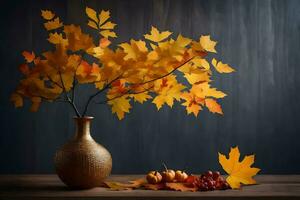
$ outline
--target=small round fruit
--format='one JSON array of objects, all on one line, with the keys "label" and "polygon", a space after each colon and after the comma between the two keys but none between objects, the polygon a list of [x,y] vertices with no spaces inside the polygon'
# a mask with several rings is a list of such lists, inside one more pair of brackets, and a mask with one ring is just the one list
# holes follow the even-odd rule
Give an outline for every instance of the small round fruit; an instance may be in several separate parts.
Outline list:
[{"label": "small round fruit", "polygon": [[188,177],[188,176],[184,171],[178,170],[175,172],[175,179],[179,182],[185,182]]},{"label": "small round fruit", "polygon": [[208,170],[205,174],[206,177],[212,177],[213,176],[213,172],[209,170],[209,172]]},{"label": "small round fruit", "polygon": [[148,182],[148,183],[152,184],[156,184],[161,182],[162,180],[162,176],[159,172],[155,171],[152,171],[148,173],[146,177],[146,178]]},{"label": "small round fruit", "polygon": [[168,169],[162,172],[162,181],[167,182],[173,182],[175,178],[175,171],[173,170]]},{"label": "small round fruit", "polygon": [[213,179],[216,180],[220,177],[220,172],[219,171],[215,171],[214,173],[213,171]]}]

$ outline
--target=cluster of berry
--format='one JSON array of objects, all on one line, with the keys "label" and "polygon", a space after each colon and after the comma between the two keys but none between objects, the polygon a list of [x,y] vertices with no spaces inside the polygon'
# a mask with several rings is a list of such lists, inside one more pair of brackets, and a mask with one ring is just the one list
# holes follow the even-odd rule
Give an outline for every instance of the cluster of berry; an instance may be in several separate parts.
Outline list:
[{"label": "cluster of berry", "polygon": [[223,190],[230,189],[230,187],[228,183],[226,181],[220,174],[220,172],[216,171],[215,172],[209,171],[208,171],[203,174],[202,173],[199,177],[197,176],[189,176],[186,181],[187,184],[194,187],[198,187],[200,191],[219,190]]}]

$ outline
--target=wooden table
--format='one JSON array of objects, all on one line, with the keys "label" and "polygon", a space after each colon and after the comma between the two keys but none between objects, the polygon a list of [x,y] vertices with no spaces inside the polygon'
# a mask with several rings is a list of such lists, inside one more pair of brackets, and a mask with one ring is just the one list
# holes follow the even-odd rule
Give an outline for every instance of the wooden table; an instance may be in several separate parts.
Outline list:
[{"label": "wooden table", "polygon": [[[66,199],[70,200],[77,199],[135,199],[133,200],[142,199],[198,199],[203,200],[218,199],[222,200],[231,199],[237,200],[242,199],[257,199],[261,200],[276,199],[300,199],[300,175],[260,175],[255,178],[260,184],[256,185],[244,187],[240,190],[213,191],[205,192],[187,192],[165,191],[134,190],[128,191],[110,191],[109,189],[100,187],[88,190],[71,190],[64,186],[63,184],[56,175],[0,175],[0,200],[28,199],[32,200],[41,199],[45,200],[48,199],[55,200]],[[139,175],[114,175],[109,178],[110,180],[125,181],[132,180],[142,177]]]}]

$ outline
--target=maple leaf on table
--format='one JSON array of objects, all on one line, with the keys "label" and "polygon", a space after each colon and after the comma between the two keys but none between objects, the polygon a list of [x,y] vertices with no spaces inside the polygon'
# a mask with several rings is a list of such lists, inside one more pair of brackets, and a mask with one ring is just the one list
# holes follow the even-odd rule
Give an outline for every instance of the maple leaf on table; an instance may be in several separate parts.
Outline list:
[{"label": "maple leaf on table", "polygon": [[142,187],[145,183],[146,185],[146,179],[142,178],[138,179],[132,181],[129,181],[129,183],[125,183],[110,181],[105,181],[104,184],[106,186],[112,190],[118,190],[116,191],[123,190],[127,190],[136,189]]},{"label": "maple leaf on table", "polygon": [[232,189],[237,189],[241,187],[241,183],[245,185],[257,184],[256,183],[256,182],[252,177],[256,175],[260,170],[259,168],[255,168],[250,166],[254,163],[255,156],[254,155],[246,156],[244,158],[240,163],[239,159],[240,161],[240,153],[238,147],[234,147],[236,148],[231,148],[229,155],[229,156],[228,160],[225,155],[219,153],[219,162],[224,170],[229,175],[226,180]]}]

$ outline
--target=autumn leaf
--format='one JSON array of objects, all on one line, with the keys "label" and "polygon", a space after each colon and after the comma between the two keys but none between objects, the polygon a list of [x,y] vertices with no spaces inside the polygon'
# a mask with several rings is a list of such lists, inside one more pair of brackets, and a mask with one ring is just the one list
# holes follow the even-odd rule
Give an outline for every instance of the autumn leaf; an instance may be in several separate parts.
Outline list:
[{"label": "autumn leaf", "polygon": [[33,112],[37,112],[41,103],[41,101],[42,101],[40,97],[32,97],[31,99],[32,103],[30,107],[30,111]]},{"label": "autumn leaf", "polygon": [[129,183],[114,182],[110,181],[105,181],[104,184],[109,188],[112,190],[118,190],[116,191],[123,190],[129,190],[139,188],[144,184],[146,183],[146,180],[143,178],[135,180],[132,181],[129,181]]},{"label": "autumn leaf", "polygon": [[146,52],[147,52],[148,48],[147,50],[146,44],[145,42],[140,40],[140,41],[131,40],[130,43],[123,43],[119,45],[119,46],[123,48],[124,52],[127,54],[124,58],[125,60],[134,59],[132,60],[137,60],[138,57],[142,54]]},{"label": "autumn leaf", "polygon": [[26,64],[22,64],[19,66],[19,70],[20,70],[22,74],[27,75],[30,73],[30,70],[28,65]]},{"label": "autumn leaf", "polygon": [[231,188],[236,189],[240,188],[241,187],[241,183],[245,185],[257,184],[256,183],[256,181],[252,178],[261,170],[258,168],[250,167],[253,165],[255,157],[254,155],[246,156],[244,158],[240,163],[239,159],[240,161],[240,152],[237,146],[236,148],[231,148],[229,155],[229,156],[228,160],[225,155],[219,153],[219,162],[226,173],[229,175],[226,180],[231,187]]},{"label": "autumn leaf", "polygon": [[49,20],[53,19],[55,15],[52,11],[46,10],[41,10],[41,15],[45,20]]},{"label": "autumn leaf", "polygon": [[143,184],[143,187],[148,190],[154,190],[155,191],[165,189],[165,184],[163,183],[156,184],[152,184],[146,183],[147,184]]},{"label": "autumn leaf", "polygon": [[86,13],[89,18],[98,23],[99,20],[98,20],[96,11],[91,8],[87,7],[86,8]]},{"label": "autumn leaf", "polygon": [[116,24],[109,21],[109,22],[106,23],[100,26],[101,29],[115,29],[113,28],[117,25]]},{"label": "autumn leaf", "polygon": [[207,108],[208,108],[210,112],[215,113],[217,113],[223,115],[223,112],[221,107],[217,102],[217,101],[213,99],[208,98],[206,99],[205,100],[205,104]]},{"label": "autumn leaf", "polygon": [[220,62],[216,62],[218,61],[214,58],[212,60],[212,64],[219,73],[230,73],[235,71],[234,69],[227,64],[222,63],[220,60]]},{"label": "autumn leaf", "polygon": [[210,68],[210,66],[206,59],[202,59],[202,58],[197,57],[195,58],[191,61],[195,66],[200,67],[206,70],[209,70]]},{"label": "autumn leaf", "polygon": [[184,77],[187,79],[190,84],[196,84],[205,82],[209,82],[210,80],[210,76],[207,72],[199,71],[198,73],[194,73],[188,74],[190,73],[185,73]]},{"label": "autumn leaf", "polygon": [[112,31],[108,30],[102,30],[104,31],[100,31],[100,33],[103,37],[108,38],[109,37],[113,37],[113,38],[117,37],[116,33]]},{"label": "autumn leaf", "polygon": [[166,187],[169,189],[177,191],[186,192],[194,192],[198,190],[198,188],[196,187],[190,187],[183,183],[178,183],[174,182],[172,183],[165,183]]},{"label": "autumn leaf", "polygon": [[212,87],[208,84],[210,83],[204,82],[206,83],[197,84],[193,85],[190,91],[194,94],[200,98],[210,97],[219,98],[223,98],[227,95],[221,91],[219,91],[215,88],[210,88]]},{"label": "autumn leaf", "polygon": [[107,21],[110,17],[110,13],[111,12],[107,11],[102,10],[99,15],[99,20],[100,20],[99,24],[101,25]]},{"label": "autumn leaf", "polygon": [[123,119],[125,114],[125,113],[129,113],[129,111],[131,107],[130,102],[129,104],[130,98],[129,100],[126,96],[122,96],[122,97],[114,99],[108,102],[108,103],[112,108],[112,113],[116,113],[119,120]]},{"label": "autumn leaf", "polygon": [[217,43],[217,42],[211,40],[209,35],[205,35],[207,36],[201,36],[200,39],[200,43],[204,50],[207,50],[205,51],[216,53],[215,47]]},{"label": "autumn leaf", "polygon": [[23,105],[23,100],[22,96],[16,93],[13,93],[10,98],[10,102],[11,100],[14,104],[14,105],[16,108],[24,106]]},{"label": "autumn leaf", "polygon": [[53,20],[49,21],[45,23],[44,24],[45,27],[47,31],[51,31],[52,30],[57,29],[63,26],[63,25],[62,21],[61,23],[58,17],[57,17]]},{"label": "autumn leaf", "polygon": [[181,98],[186,101],[181,105],[186,106],[187,113],[189,114],[193,113],[196,118],[198,114],[202,109],[203,104],[204,106],[204,99],[198,97],[192,93],[184,92],[183,94],[182,92]]},{"label": "autumn leaf", "polygon": [[89,20],[88,22],[88,26],[89,26],[97,30],[98,30],[98,25],[93,21]]},{"label": "autumn leaf", "polygon": [[166,104],[171,107],[173,106],[175,100],[179,101],[180,100],[181,92],[185,87],[183,84],[179,84],[176,79],[176,76],[172,75],[173,76],[170,75],[157,83],[156,87],[159,87],[155,89],[158,93],[156,97],[154,98],[152,102],[155,104],[158,110],[165,104]]},{"label": "autumn leaf", "polygon": [[153,97],[148,94],[146,93],[148,92],[144,92],[144,93],[135,94],[131,94],[130,97],[131,97],[135,100],[134,101],[138,102],[142,104],[149,99],[150,99]]},{"label": "autumn leaf", "polygon": [[101,38],[99,42],[99,46],[102,48],[106,48],[107,47],[111,44],[110,40],[109,40],[106,38]]},{"label": "autumn leaf", "polygon": [[56,32],[54,33],[50,33],[49,36],[48,41],[53,44],[62,44],[64,46],[68,45],[68,40],[64,38],[63,37],[62,33],[58,33]]},{"label": "autumn leaf", "polygon": [[23,51],[22,54],[25,59],[27,63],[30,63],[34,61],[35,57],[35,56],[34,52],[31,52],[31,53],[27,51]]},{"label": "autumn leaf", "polygon": [[151,31],[151,33],[149,34],[144,35],[145,38],[153,42],[162,42],[160,41],[164,40],[169,37],[172,33],[168,31],[164,31],[160,33],[158,29],[156,27],[152,26]]}]

